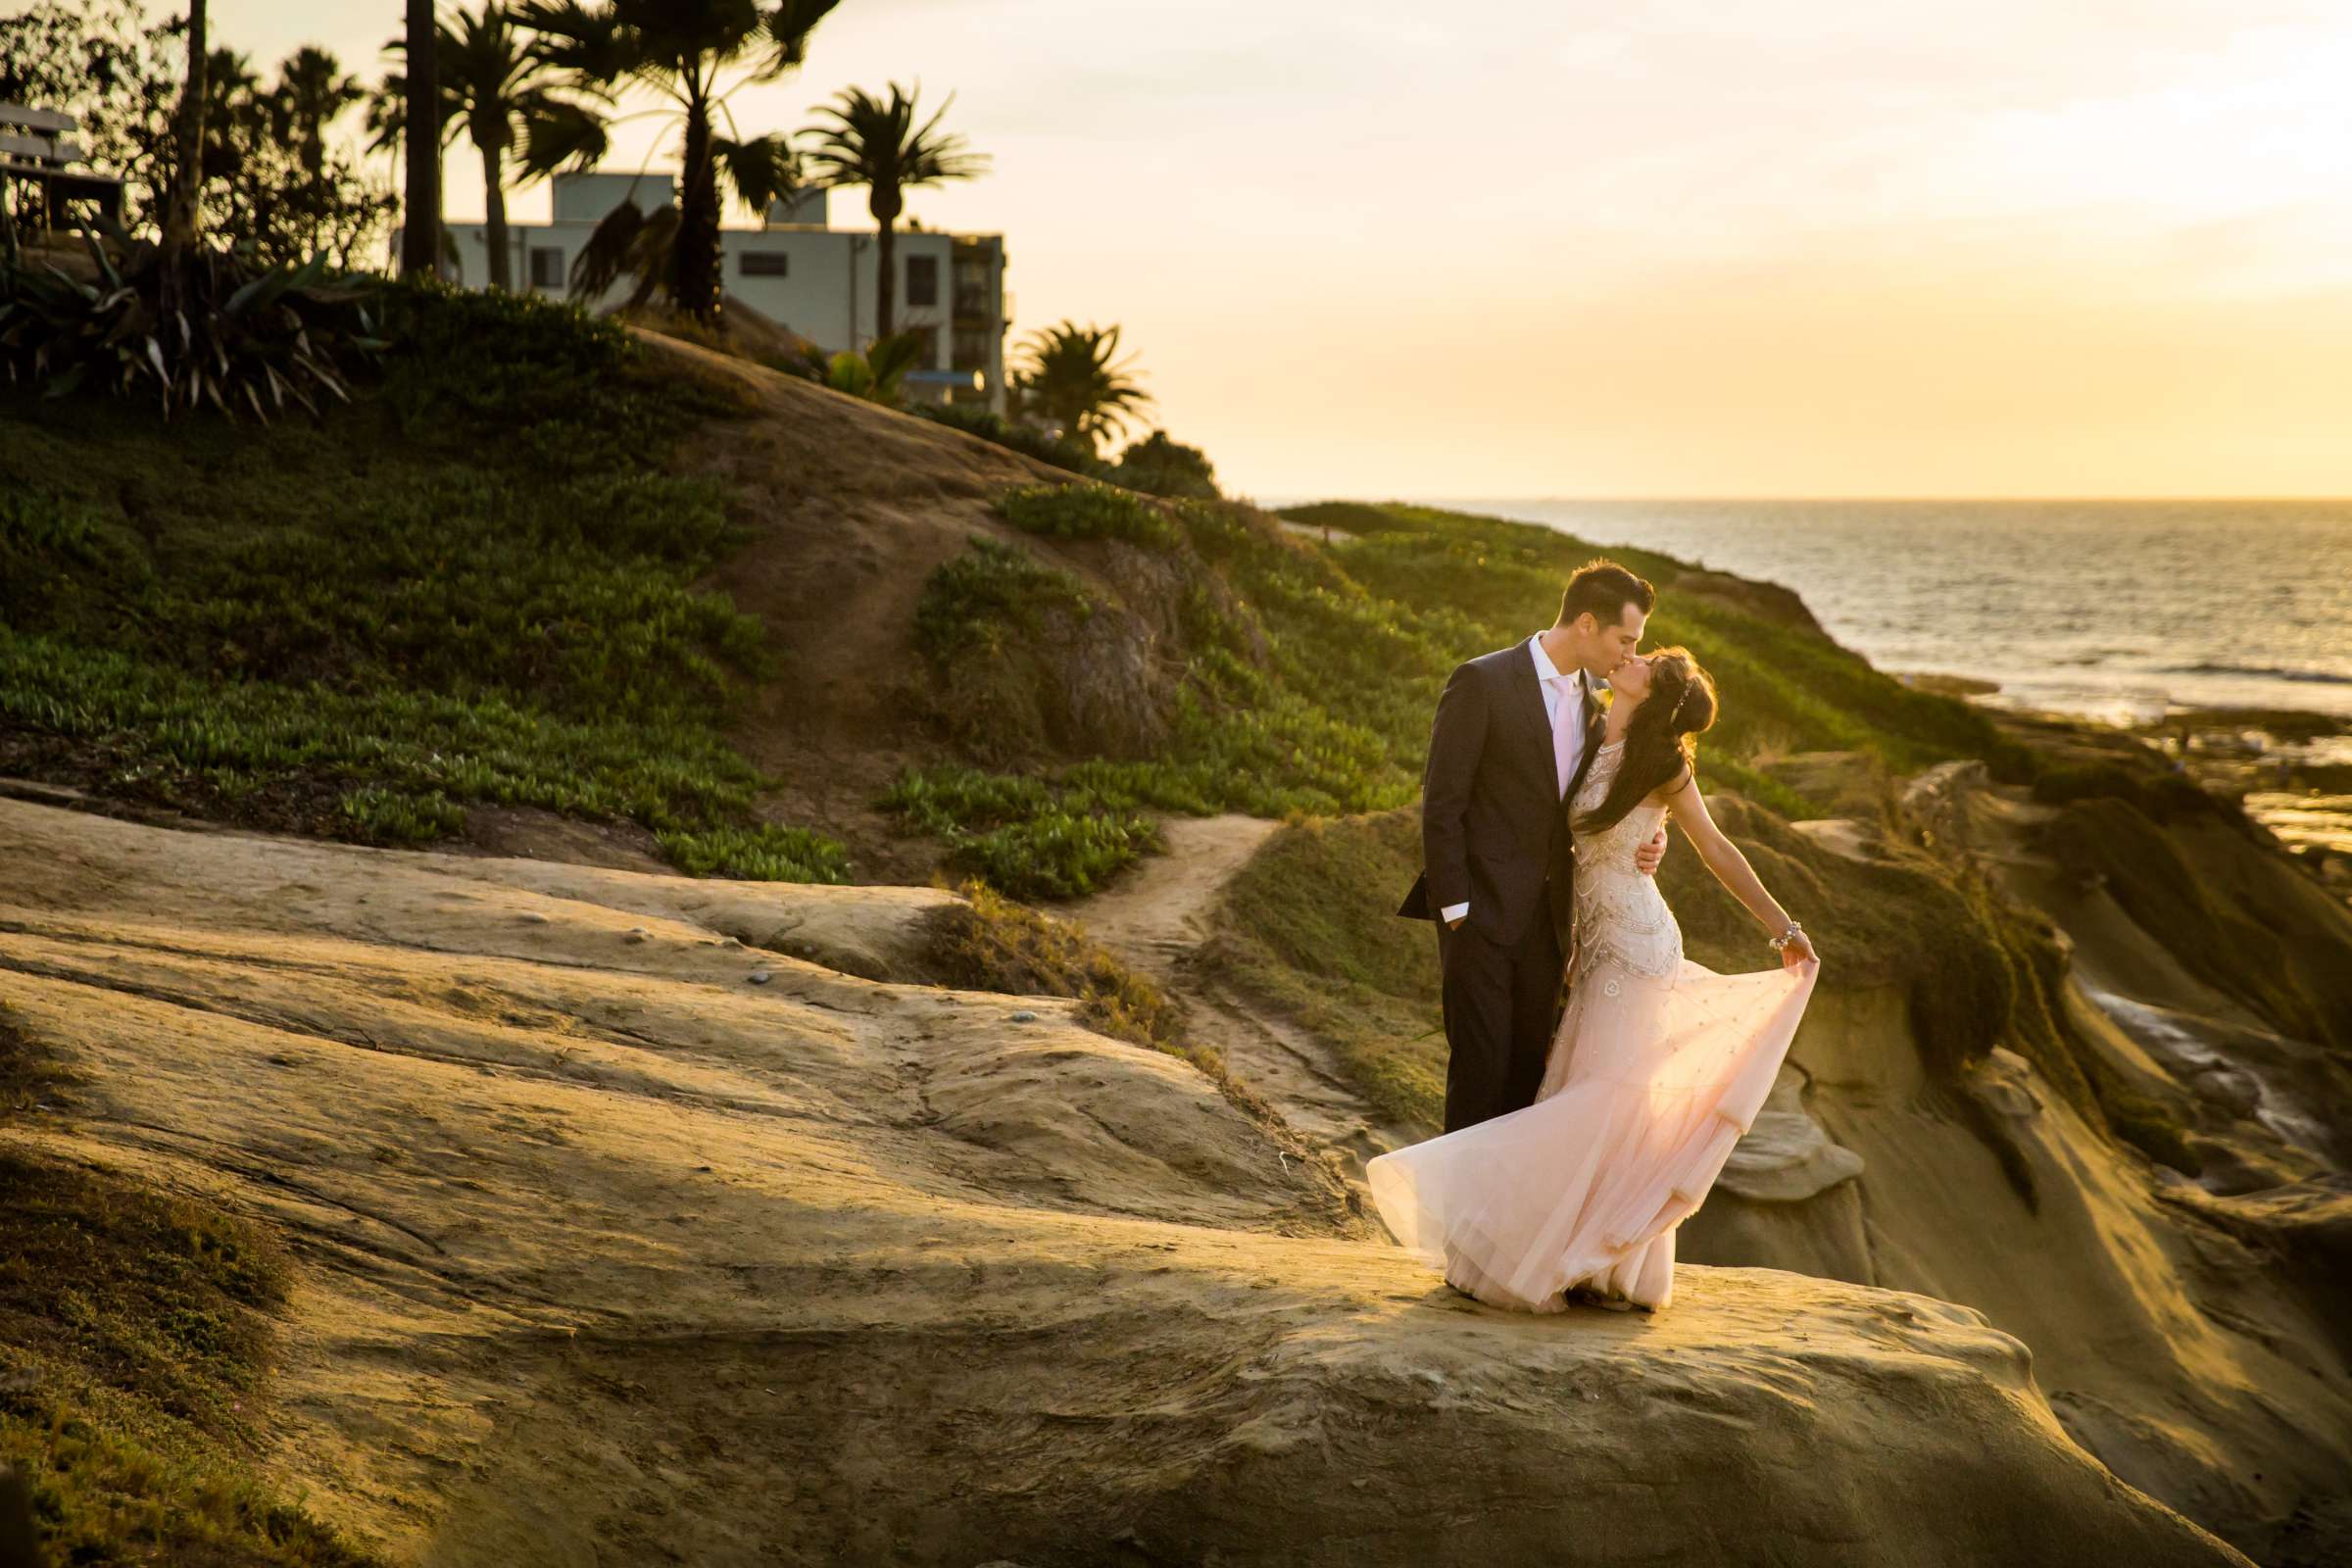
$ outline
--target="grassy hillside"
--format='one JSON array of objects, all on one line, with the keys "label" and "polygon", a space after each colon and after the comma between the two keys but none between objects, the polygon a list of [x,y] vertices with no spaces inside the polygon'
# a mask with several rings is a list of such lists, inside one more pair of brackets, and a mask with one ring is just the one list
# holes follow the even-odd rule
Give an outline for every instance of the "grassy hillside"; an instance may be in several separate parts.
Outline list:
[{"label": "grassy hillside", "polygon": [[[103,399],[0,397],[0,767],[237,821],[393,845],[465,835],[479,808],[526,808],[602,825],[692,873],[841,881],[852,871],[837,809],[808,827],[777,822],[752,745],[775,767],[858,779],[894,824],[1004,897],[1045,900],[1092,892],[1160,846],[1159,815],[1239,810],[1301,823],[1263,858],[1227,956],[1270,1001],[1350,1039],[1366,1093],[1398,1117],[1429,1117],[1439,1050],[1423,931],[1388,914],[1418,859],[1402,813],[1415,799],[1435,696],[1454,663],[1546,623],[1566,576],[1599,548],[1545,527],[1398,505],[1320,504],[1280,518],[1233,502],[1161,501],[1023,466],[938,426],[839,398],[780,402],[549,303],[403,287],[390,297],[392,351],[361,403],[316,423],[158,425],[146,411]],[[1787,591],[1618,549],[1663,591],[1649,643],[1689,645],[1720,682],[1725,717],[1701,743],[1700,771],[1753,855],[1818,922],[1839,975],[1905,987],[1921,1042],[1951,1076],[2003,1041],[2030,1055],[2072,1101],[2163,1156],[2185,1161],[2161,1108],[2133,1101],[2068,1038],[2052,1000],[2062,966],[2046,925],[1999,898],[1966,860],[1897,833],[1900,854],[1857,870],[1787,827],[1824,813],[1892,822],[1891,778],[1943,760],[1975,759],[2073,812],[2071,855],[2155,922],[2184,848],[2138,844],[2143,823],[2205,808],[2181,781],[2019,741],[1963,702],[1897,683],[1832,642]],[[2282,1027],[2326,1032],[2341,1005],[2332,945],[2279,978],[2246,960],[2277,933],[2219,909],[2160,924],[2189,962]],[[1685,855],[1668,871],[1698,954],[1746,939],[1742,924]],[[844,540],[820,568],[793,551],[927,510],[926,533]],[[839,679],[845,642],[862,667],[912,671],[899,686]],[[793,731],[794,709],[831,710],[828,729]],[[1862,769],[1807,766],[1823,752],[1862,760]],[[843,594],[889,612],[848,617]]]},{"label": "grassy hillside", "polygon": [[[913,823],[942,835],[965,868],[1019,896],[1083,894],[1154,846],[1149,811],[1342,814],[1394,808],[1415,798],[1436,695],[1455,662],[1548,625],[1567,575],[1600,550],[1545,527],[1404,507],[1322,506],[1298,515],[1353,529],[1328,545],[1291,535],[1266,514],[1229,503],[1155,504],[1100,487],[1072,485],[1017,491],[999,500],[999,514],[1034,547],[984,540],[932,574],[917,623],[956,739],[978,763],[912,770],[891,798]],[[1851,748],[1904,768],[1956,757],[1985,757],[2008,778],[2028,775],[2032,759],[1962,702],[1906,688],[1824,637],[1790,596],[1638,552],[1613,551],[1663,588],[1650,642],[1687,644],[1719,679],[1727,717],[1702,748],[1701,776],[1796,818],[1820,813],[1823,805],[1760,765],[1790,752]],[[1066,713],[1072,691],[1116,678],[1136,686],[1120,714],[1149,716],[1118,734]]]},{"label": "grassy hillside", "polygon": [[[524,808],[597,823],[687,871],[810,880],[849,875],[842,801],[803,802],[824,832],[773,821],[769,767],[867,775],[872,756],[901,755],[871,785],[901,831],[928,837],[959,868],[1017,898],[1086,893],[1158,846],[1153,812],[1336,813],[1393,808],[1414,798],[1434,695],[1453,662],[1546,620],[1562,580],[1593,548],[1542,527],[1397,507],[1316,509],[1350,531],[1333,548],[1295,538],[1253,508],[1207,502],[1161,503],[1097,483],[1008,483],[1020,467],[952,469],[925,443],[982,444],[848,400],[769,410],[756,428],[744,388],[649,354],[619,328],[547,302],[404,287],[390,295],[386,363],[355,407],[264,428],[196,418],[162,428],[147,410],[100,397],[0,399],[0,768],[230,820],[392,845],[466,836],[479,808]],[[1786,593],[1633,555],[1668,592],[1656,638],[1689,642],[1720,676],[1730,716],[1705,753],[1706,776],[1795,817],[1820,805],[1756,765],[1782,750],[1861,747],[1899,766],[1969,754],[2021,765],[1969,708],[1887,681],[1827,641]],[[810,507],[855,530],[928,505],[945,534],[927,562],[901,540],[729,576],[763,528],[767,554],[808,534]],[[836,682],[837,646],[855,629],[863,665],[918,670],[910,694]],[[893,625],[852,629],[821,609],[899,571],[907,587],[874,594]],[[760,473],[745,444],[788,450],[799,472]],[[795,709],[848,705],[828,729],[795,734]],[[791,445],[796,421],[826,439]]]},{"label": "grassy hillside", "polygon": [[468,806],[520,806],[628,826],[679,867],[743,876],[840,879],[842,851],[821,836],[754,819],[758,776],[722,736],[746,683],[774,673],[755,622],[694,583],[733,543],[718,486],[666,471],[663,456],[689,430],[731,414],[724,402],[674,375],[657,375],[622,329],[544,302],[402,286],[389,297],[390,352],[377,386],[318,423],[286,418],[266,428],[196,417],[163,430],[149,410],[100,397],[0,397],[0,767],[234,820],[383,844],[417,844],[463,832]]},{"label": "grassy hillside", "polygon": [[[1701,772],[1722,822],[1769,884],[1814,929],[1838,985],[1899,988],[1934,1083],[1954,1091],[1996,1045],[2018,1052],[2087,1120],[2159,1160],[2193,1174],[2200,1164],[2184,1138],[2193,1107],[2135,1090],[2066,1017],[2064,943],[2044,915],[2005,894],[1988,868],[1899,811],[1892,778],[1940,760],[1971,758],[2065,812],[2044,835],[2060,859],[2106,877],[2119,902],[2190,969],[2286,1031],[2330,1042],[2352,961],[2352,928],[2311,877],[2267,846],[2230,806],[2208,798],[2131,746],[2087,756],[2059,736],[2037,745],[1959,701],[1907,688],[1832,643],[1790,598],[1637,551],[1611,551],[1662,586],[1651,643],[1686,643],[1719,678],[1725,716],[1701,742]],[[1420,864],[1417,811],[1367,788],[1338,817],[1293,821],[1235,884],[1210,960],[1247,991],[1330,1042],[1365,1099],[1393,1121],[1435,1127],[1442,1109],[1445,1052],[1429,930],[1392,913]],[[1270,633],[1272,678],[1332,679],[1344,641],[1300,612],[1285,589],[1312,572],[1365,623],[1397,631],[1347,677],[1346,701],[1378,743],[1386,784],[1420,760],[1437,685],[1455,656],[1502,644],[1543,622],[1567,572],[1597,550],[1543,528],[1418,508],[1340,503],[1293,510],[1292,519],[1334,530],[1329,545],[1264,537],[1245,576]],[[1763,962],[1750,922],[1683,845],[1661,874],[1696,959],[1722,969]],[[1791,830],[1789,823],[1827,814],[1860,817],[1880,832],[1880,852],[1860,861]],[[2029,1200],[2031,1183],[1997,1126],[1968,1095],[1946,1100],[1992,1146]],[[2294,950],[2283,964],[2256,956],[2281,941]]]}]

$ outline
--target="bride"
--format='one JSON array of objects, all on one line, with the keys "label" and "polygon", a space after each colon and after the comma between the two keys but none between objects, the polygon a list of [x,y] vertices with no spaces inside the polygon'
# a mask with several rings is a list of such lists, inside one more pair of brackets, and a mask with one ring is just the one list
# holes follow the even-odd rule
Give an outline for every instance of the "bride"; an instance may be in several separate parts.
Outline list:
[{"label": "bride", "polygon": [[[1697,1207],[1770,1091],[1820,970],[1810,940],[1762,885],[1746,859],[1711,820],[1692,772],[1692,738],[1714,722],[1715,685],[1685,649],[1626,659],[1608,677],[1613,696],[1598,748],[1567,806],[1575,845],[1574,932],[1567,998],[1534,1104],[1371,1159],[1366,1176],[1381,1215],[1401,1245],[1445,1265],[1449,1284],[1493,1305],[1541,1312],[1563,1311],[1574,1291],[1615,1309],[1666,1307],[1671,1299],[1676,1225]],[[1722,975],[1684,957],[1681,931],[1652,879],[1636,871],[1632,856],[1671,814],[1709,869],[1767,931],[1782,968]]]}]

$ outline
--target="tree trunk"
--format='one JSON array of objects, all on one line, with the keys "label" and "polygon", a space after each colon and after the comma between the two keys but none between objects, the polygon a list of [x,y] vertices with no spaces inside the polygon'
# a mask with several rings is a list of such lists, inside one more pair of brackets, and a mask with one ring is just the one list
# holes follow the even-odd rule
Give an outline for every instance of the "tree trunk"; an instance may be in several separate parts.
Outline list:
[{"label": "tree trunk", "polygon": [[489,280],[492,288],[511,292],[513,283],[509,229],[504,199],[502,160],[498,146],[492,144],[481,148],[486,185],[486,236],[489,249]]},{"label": "tree trunk", "polygon": [[437,37],[432,0],[407,0],[407,72],[405,117],[406,190],[404,203],[401,270],[404,275],[438,275],[442,207],[438,101]]},{"label": "tree trunk", "polygon": [[877,224],[877,337],[887,337],[894,331],[897,300],[896,248],[895,223],[904,211],[903,195],[897,184],[877,184],[869,186],[869,212]]},{"label": "tree trunk", "polygon": [[203,179],[203,133],[208,89],[207,0],[191,0],[187,44],[189,65],[176,119],[176,164],[164,225],[164,242],[167,252],[182,255],[194,248],[201,234],[201,190]]},{"label": "tree trunk", "polygon": [[719,206],[708,104],[698,83],[690,94],[686,125],[678,229],[671,261],[671,294],[678,309],[712,326],[719,323]]}]

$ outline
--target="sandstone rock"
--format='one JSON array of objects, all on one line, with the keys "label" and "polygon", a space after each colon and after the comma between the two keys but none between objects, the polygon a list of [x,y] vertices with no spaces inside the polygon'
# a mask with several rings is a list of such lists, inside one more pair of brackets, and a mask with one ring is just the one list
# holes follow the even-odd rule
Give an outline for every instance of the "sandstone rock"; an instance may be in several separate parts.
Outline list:
[{"label": "sandstone rock", "polygon": [[[785,957],[756,1000],[666,880],[608,871],[551,898],[546,866],[170,831],[0,801],[0,961],[14,1017],[90,1084],[92,1112],[0,1133],[237,1204],[295,1232],[302,1265],[277,1355],[271,1473],[397,1564],[977,1562],[1371,1565],[1667,1553],[1683,1563],[2242,1565],[2246,1559],[2113,1475],[2071,1440],[2036,1388],[2027,1346],[1969,1309],[1922,1297],[1764,1270],[1685,1268],[1668,1313],[1505,1315],[1463,1301],[1406,1253],[1367,1239],[1336,1177],[1189,1064],[1049,1018],[1008,1030],[1014,1000],[863,979]],[[902,890],[712,889],[706,911],[753,903],[872,935],[923,912]],[[634,915],[675,941],[617,945]],[[288,1075],[268,1058],[292,1047],[311,1064]]]}]

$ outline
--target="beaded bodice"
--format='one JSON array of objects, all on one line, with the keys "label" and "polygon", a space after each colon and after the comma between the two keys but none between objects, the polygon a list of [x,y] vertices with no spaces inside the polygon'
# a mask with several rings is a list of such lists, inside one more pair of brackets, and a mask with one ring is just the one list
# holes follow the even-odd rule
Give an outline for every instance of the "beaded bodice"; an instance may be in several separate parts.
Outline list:
[{"label": "beaded bodice", "polygon": [[[1574,882],[1575,935],[1574,983],[1595,965],[1612,964],[1635,975],[1663,980],[1675,979],[1683,959],[1682,933],[1653,878],[1639,871],[1633,862],[1636,850],[1654,836],[1668,809],[1663,802],[1647,798],[1634,806],[1618,822],[1594,834],[1577,832]],[[1621,740],[1599,747],[1571,804],[1572,818],[1598,806],[1605,797],[1624,753]]]}]

